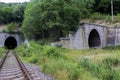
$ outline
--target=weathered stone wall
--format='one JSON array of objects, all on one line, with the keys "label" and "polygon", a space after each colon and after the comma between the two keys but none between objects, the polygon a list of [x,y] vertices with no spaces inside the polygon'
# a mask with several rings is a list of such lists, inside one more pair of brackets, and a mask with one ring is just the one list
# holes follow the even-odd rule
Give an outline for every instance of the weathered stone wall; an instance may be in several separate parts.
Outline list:
[{"label": "weathered stone wall", "polygon": [[4,32],[0,32],[0,47],[4,47],[5,40],[9,37],[10,37],[10,36],[15,38],[17,42],[17,46],[21,45],[23,42],[21,33],[10,33]]},{"label": "weathered stone wall", "polygon": [[71,32],[69,33],[70,43],[70,48],[75,49],[83,49],[84,47],[84,42],[85,44],[84,39],[84,32],[83,28],[80,28],[76,31],[78,32]]},{"label": "weathered stone wall", "polygon": [[[88,49],[90,48],[89,43],[90,35],[93,30],[94,30],[98,33],[94,33],[100,35],[98,36],[100,39],[100,46],[94,47],[97,48],[101,48],[105,47],[110,46],[120,45],[120,27],[109,27],[98,25],[93,24],[89,23],[82,23],[84,24],[80,25],[79,29],[75,32],[70,32],[69,35],[69,40],[67,44],[66,43],[62,44],[63,46],[68,45],[67,47],[71,48],[72,49]],[[97,40],[96,42],[93,44],[97,44]],[[94,38],[94,35],[91,37]]]},{"label": "weathered stone wall", "polygon": [[60,38],[60,45],[61,43],[63,47],[66,48],[70,48],[70,39],[68,38]]},{"label": "weathered stone wall", "polygon": [[107,28],[107,33],[106,40],[107,38],[106,45],[107,46],[114,46],[115,45],[116,33],[116,28]]},{"label": "weathered stone wall", "polygon": [[86,48],[89,48],[88,43],[88,39],[91,31],[94,29],[97,31],[100,37],[101,44],[99,48],[105,47],[106,45],[106,27],[104,26],[97,25],[86,23],[83,24],[83,25],[85,33],[86,41]]},{"label": "weathered stone wall", "polygon": [[115,27],[116,31],[115,29],[116,32],[115,33],[115,45],[120,45],[120,27]]},{"label": "weathered stone wall", "polygon": [[100,46],[97,48],[101,48],[106,46],[106,27],[98,25],[88,24],[89,23],[85,23],[81,25],[79,29],[75,32],[71,32],[69,35],[70,41],[70,48],[77,49],[89,49],[89,42],[88,41],[90,33],[92,30],[96,30],[98,33],[100,37]]}]

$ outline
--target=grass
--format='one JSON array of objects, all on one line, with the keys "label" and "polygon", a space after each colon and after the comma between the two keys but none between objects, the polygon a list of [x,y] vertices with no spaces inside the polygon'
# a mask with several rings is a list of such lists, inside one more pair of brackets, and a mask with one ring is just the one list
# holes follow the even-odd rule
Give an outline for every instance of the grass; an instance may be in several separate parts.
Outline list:
[{"label": "grass", "polygon": [[41,45],[33,41],[31,41],[31,47],[28,49],[25,48],[25,45],[23,45],[17,48],[16,50],[19,54],[22,60],[26,62],[33,63],[40,66],[42,71],[47,74],[53,77],[57,80],[120,80],[120,60],[119,58],[120,54],[120,46],[115,47],[111,47],[102,49],[98,49],[80,50],[73,50],[62,48],[58,48],[52,47],[48,45]]},{"label": "grass", "polygon": [[104,26],[111,27],[120,26],[120,14],[114,15],[114,19],[112,22],[111,15],[107,14],[103,14],[96,12],[91,14],[90,14],[89,18],[82,19],[81,22],[86,22],[90,23],[99,24]]},{"label": "grass", "polygon": [[[98,13],[93,13],[92,15],[91,13],[90,19],[94,21],[97,20],[105,20],[107,22],[113,22],[111,20],[111,16],[109,15]],[[119,15],[119,17],[120,17],[120,16]]]},{"label": "grass", "polygon": [[6,53],[6,49],[4,48],[0,48],[0,58],[4,56],[3,55]]}]

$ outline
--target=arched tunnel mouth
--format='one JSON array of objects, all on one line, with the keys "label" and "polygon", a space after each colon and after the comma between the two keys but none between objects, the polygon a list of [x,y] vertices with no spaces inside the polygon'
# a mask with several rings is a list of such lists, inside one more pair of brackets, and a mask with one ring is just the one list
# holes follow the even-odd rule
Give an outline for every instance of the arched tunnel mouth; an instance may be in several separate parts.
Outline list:
[{"label": "arched tunnel mouth", "polygon": [[4,44],[5,48],[10,49],[15,49],[17,46],[17,42],[15,38],[11,36],[6,39]]},{"label": "arched tunnel mouth", "polygon": [[101,42],[99,34],[97,31],[97,30],[94,29],[90,32],[88,41],[89,47],[90,48],[99,48],[101,46]]}]

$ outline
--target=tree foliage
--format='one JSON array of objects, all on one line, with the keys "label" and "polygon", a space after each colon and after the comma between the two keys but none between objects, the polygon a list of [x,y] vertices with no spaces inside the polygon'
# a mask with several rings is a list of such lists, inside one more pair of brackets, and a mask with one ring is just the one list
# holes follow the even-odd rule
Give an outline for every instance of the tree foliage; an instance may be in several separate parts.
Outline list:
[{"label": "tree foliage", "polygon": [[[111,0],[30,0],[30,1],[27,6],[27,9],[26,6],[27,3],[7,3],[0,3],[0,24],[8,24],[12,22],[22,24],[22,22],[23,22],[22,29],[26,36],[30,38],[34,38],[36,39],[41,38],[56,37],[57,40],[60,36],[64,36],[71,30],[76,30],[77,26],[79,25],[80,19],[85,18],[89,18],[91,14],[97,12],[101,14],[111,14]],[[114,12],[114,14],[116,14],[120,13],[120,0],[113,0]],[[25,11],[25,16],[24,13],[24,9]],[[22,21],[24,20],[24,22]]]},{"label": "tree foliage", "polygon": [[[90,11],[89,9],[90,5],[86,4],[88,3],[87,2],[88,1],[89,4],[91,3],[91,5],[93,0],[85,0],[87,1],[85,2],[86,1],[80,0],[31,0],[33,1],[29,3],[25,11],[25,18],[24,20],[22,29],[26,36],[29,37],[41,38],[46,37],[46,34],[48,37],[52,35],[53,36],[55,36],[53,37],[58,36],[54,34],[58,34],[59,35],[63,33],[64,34],[68,33],[69,30],[75,30],[78,25],[80,21],[80,16],[81,16],[85,13]],[[81,2],[82,1],[82,4]]]},{"label": "tree foliage", "polygon": [[[111,0],[95,0],[94,9],[95,12],[100,12],[106,14],[111,14]],[[114,12],[114,14],[116,14],[120,13],[120,7],[119,3],[120,5],[120,0],[113,0]]]},{"label": "tree foliage", "polygon": [[0,24],[5,24],[13,22],[22,23],[23,20],[24,10],[26,6],[26,3],[21,3],[23,4],[19,3],[0,3]]}]

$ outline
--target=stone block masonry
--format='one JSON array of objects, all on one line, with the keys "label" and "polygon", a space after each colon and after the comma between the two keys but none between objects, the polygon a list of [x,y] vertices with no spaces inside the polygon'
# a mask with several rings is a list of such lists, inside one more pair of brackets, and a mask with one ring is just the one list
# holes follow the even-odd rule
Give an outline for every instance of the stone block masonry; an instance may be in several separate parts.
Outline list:
[{"label": "stone block masonry", "polygon": [[[18,46],[21,45],[23,43],[22,34],[20,32],[10,33],[9,32],[0,32],[0,47],[4,47],[5,45],[13,45],[13,46]],[[16,43],[15,43],[16,40]],[[12,42],[12,41],[14,41]],[[14,39],[14,40],[13,40]]]},{"label": "stone block masonry", "polygon": [[[67,49],[69,44],[69,48],[74,49],[82,49],[97,48],[101,48],[105,47],[110,46],[120,45],[120,27],[116,26],[118,27],[108,27],[100,25],[93,24],[89,23],[82,23],[79,27],[79,29],[75,32],[71,32],[69,33],[69,37],[67,38],[70,38],[66,41],[67,43],[68,44],[63,43],[65,44],[62,43],[63,47],[66,47],[67,45]],[[60,40],[63,42],[66,40],[62,39]]]}]

